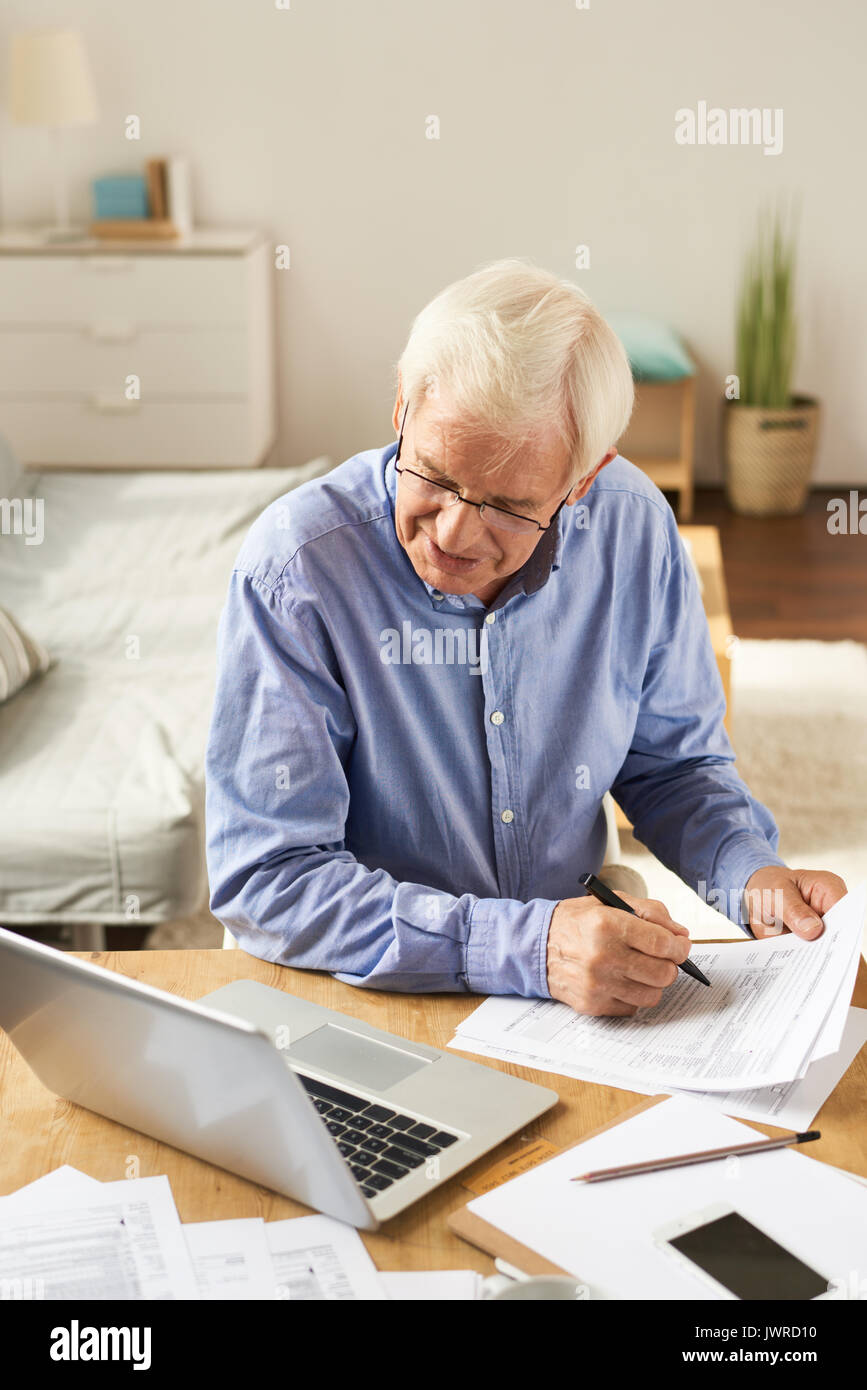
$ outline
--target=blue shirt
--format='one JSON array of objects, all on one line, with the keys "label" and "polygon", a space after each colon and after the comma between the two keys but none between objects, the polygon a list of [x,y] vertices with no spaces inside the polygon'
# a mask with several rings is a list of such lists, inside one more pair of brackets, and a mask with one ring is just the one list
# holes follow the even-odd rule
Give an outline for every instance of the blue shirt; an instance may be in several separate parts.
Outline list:
[{"label": "blue shirt", "polygon": [[740,894],[755,869],[777,863],[778,828],[735,771],[733,751],[723,725],[724,695],[696,579],[666,499],[641,471],[619,455],[600,471],[583,501],[565,509],[491,605],[436,590],[417,576],[395,533],[396,443],[362,453],[272,503],[252,527],[237,559],[219,629],[216,693],[207,753],[207,845],[212,911],[250,954],[287,965],[324,970],[354,985],[418,992],[460,990],[547,998],[546,936],[556,902],[579,895],[578,874],[599,871],[607,842],[602,797],[611,788],[642,842],[692,887],[723,893],[729,916],[743,926]]}]

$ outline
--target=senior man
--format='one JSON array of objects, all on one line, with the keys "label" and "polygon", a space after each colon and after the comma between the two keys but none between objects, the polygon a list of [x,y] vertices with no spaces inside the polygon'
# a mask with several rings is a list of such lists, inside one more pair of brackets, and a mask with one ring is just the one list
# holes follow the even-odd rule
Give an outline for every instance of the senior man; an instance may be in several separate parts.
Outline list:
[{"label": "senior man", "polygon": [[636,917],[576,894],[579,873],[599,870],[607,840],[603,796],[610,788],[629,816],[638,838],[687,883],[721,891],[734,920],[759,935],[787,928],[807,938],[821,934],[821,916],[847,890],[835,874],[788,869],[777,853],[778,827],[739,777],[723,723],[724,697],[696,581],[661,491],[615,450],[633,409],[633,379],[620,341],[577,287],[523,261],[503,261],[449,286],[417,316],[399,365],[392,444],[363,452],[270,506],[253,526],[238,558],[220,626],[217,686],[207,757],[207,837],[212,910],[250,954],[288,965],[326,970],[355,985],[406,991],[463,990],[559,999],[588,1015],[629,1015],[658,1002],[690,951],[688,933],[659,902],[624,894]]}]

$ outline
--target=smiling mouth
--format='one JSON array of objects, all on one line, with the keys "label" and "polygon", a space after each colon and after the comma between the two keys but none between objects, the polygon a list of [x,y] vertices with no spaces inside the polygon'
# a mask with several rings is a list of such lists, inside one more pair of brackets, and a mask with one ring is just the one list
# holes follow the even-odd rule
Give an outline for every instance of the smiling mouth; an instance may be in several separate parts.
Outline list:
[{"label": "smiling mouth", "polygon": [[471,557],[455,556],[441,550],[426,532],[424,533],[429,555],[434,564],[447,572],[457,574],[469,572],[483,562],[484,557]]}]

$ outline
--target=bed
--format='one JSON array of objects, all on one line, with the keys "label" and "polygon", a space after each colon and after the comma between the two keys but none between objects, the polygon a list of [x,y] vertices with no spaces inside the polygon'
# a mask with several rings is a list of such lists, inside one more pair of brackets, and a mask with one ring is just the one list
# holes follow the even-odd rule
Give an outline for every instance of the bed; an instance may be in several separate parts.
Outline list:
[{"label": "bed", "polygon": [[6,449],[0,455],[0,497],[32,498],[43,503],[44,542],[27,545],[24,535],[0,534],[0,604],[51,654],[52,666],[0,707],[0,924],[153,924],[194,911],[207,901],[203,838],[203,758],[211,707],[217,625],[234,557],[251,522],[271,500],[332,467],[329,458],[318,458],[299,468],[201,472],[20,472]]}]

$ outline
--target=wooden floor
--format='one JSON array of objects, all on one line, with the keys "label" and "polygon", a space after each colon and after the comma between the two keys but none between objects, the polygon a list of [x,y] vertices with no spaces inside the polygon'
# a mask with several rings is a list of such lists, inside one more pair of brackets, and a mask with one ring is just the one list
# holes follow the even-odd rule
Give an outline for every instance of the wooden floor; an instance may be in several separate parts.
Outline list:
[{"label": "wooden floor", "polygon": [[805,513],[793,517],[759,518],[739,516],[728,508],[722,488],[696,490],[693,523],[719,527],[733,632],[741,638],[838,640],[850,638],[867,643],[867,534],[829,534],[829,498],[848,498],[849,489],[841,488],[810,492]]}]

